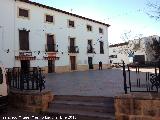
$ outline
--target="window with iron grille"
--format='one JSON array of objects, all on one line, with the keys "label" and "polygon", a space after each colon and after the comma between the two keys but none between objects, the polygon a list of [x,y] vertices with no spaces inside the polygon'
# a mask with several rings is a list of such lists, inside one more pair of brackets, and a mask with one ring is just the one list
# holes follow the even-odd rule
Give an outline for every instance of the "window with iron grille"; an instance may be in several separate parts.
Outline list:
[{"label": "window with iron grille", "polygon": [[19,8],[19,16],[22,17],[29,18],[29,10],[25,9]]},{"label": "window with iron grille", "polygon": [[87,31],[92,31],[92,26],[90,25],[85,26],[87,27]]},{"label": "window with iron grille", "polygon": [[46,22],[48,22],[53,23],[54,21],[54,19],[52,15],[48,15],[44,16],[46,17]]},{"label": "window with iron grille", "polygon": [[69,27],[75,27],[75,25],[74,21],[70,20],[68,22]]},{"label": "window with iron grille", "polygon": [[103,29],[101,28],[99,28],[99,33],[102,33],[103,35]]}]

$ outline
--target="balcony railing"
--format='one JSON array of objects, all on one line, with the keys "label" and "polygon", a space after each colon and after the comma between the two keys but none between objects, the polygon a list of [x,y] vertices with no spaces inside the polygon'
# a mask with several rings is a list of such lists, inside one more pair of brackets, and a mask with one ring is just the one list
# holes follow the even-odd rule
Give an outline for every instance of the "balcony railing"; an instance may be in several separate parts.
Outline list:
[{"label": "balcony railing", "polygon": [[69,46],[68,48],[68,52],[71,53],[79,53],[79,49],[78,46]]},{"label": "balcony railing", "polygon": [[94,53],[94,49],[91,45],[90,47],[87,47],[87,53]]},{"label": "balcony railing", "polygon": [[45,51],[48,52],[58,52],[58,45],[54,44],[46,44],[45,47]]}]

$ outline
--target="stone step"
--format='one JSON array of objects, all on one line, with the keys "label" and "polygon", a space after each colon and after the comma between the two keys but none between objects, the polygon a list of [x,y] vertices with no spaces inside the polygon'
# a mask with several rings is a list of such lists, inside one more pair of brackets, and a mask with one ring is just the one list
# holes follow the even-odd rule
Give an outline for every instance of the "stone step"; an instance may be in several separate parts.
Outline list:
[{"label": "stone step", "polygon": [[114,113],[115,109],[114,111],[114,105],[109,103],[108,104],[102,103],[95,103],[91,102],[93,103],[88,102],[84,102],[70,101],[55,101],[50,104],[50,108],[57,109],[67,109],[65,110],[70,109],[85,111],[99,112],[106,113]]},{"label": "stone step", "polygon": [[55,119],[60,118],[60,117],[64,119],[66,118],[64,117],[67,117],[72,116],[72,120],[74,117],[74,119],[79,120],[115,120],[115,118],[113,114],[105,113],[89,112],[91,111],[86,112],[88,111],[81,111],[73,109],[66,109],[68,110],[64,109],[48,109],[48,111],[41,113],[44,115],[49,116]]},{"label": "stone step", "polygon": [[[67,96],[61,95],[57,95],[59,96],[55,96],[55,98],[53,102],[49,105],[49,109],[45,112],[42,112],[43,116],[44,115],[55,117],[58,117],[52,119],[57,119],[61,117],[64,119],[65,119],[65,117],[73,116],[77,119],[75,120],[114,120],[114,111],[115,113],[114,106],[114,98],[108,97],[90,96],[70,96],[72,95]],[[73,117],[72,118],[73,120]]]},{"label": "stone step", "polygon": [[7,97],[1,97],[0,95],[0,111],[5,110],[7,109],[8,103]]},{"label": "stone step", "polygon": [[110,102],[108,103],[114,103],[114,98],[110,97],[96,96],[84,96],[70,95],[55,95],[55,100],[60,101],[72,101],[87,102],[91,102],[89,103],[93,102],[106,103]]}]

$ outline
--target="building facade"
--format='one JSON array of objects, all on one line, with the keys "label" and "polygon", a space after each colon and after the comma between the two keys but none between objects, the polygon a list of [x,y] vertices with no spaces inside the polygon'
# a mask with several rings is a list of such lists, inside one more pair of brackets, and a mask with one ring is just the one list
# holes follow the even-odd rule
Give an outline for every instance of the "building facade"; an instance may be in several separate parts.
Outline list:
[{"label": "building facade", "polygon": [[[0,8],[1,9],[0,15],[4,15],[0,21],[0,33],[1,51],[0,53],[2,57],[0,59],[8,68],[16,67],[20,67],[24,69],[31,67],[36,67],[38,66],[42,68],[47,72],[66,72],[74,70],[80,70],[97,69],[99,61],[102,61],[104,68],[108,67],[109,61],[108,33],[108,28],[110,25],[87,18],[64,11],[51,7],[37,3],[26,0],[1,0]],[[9,16],[6,15],[8,11]]]},{"label": "building facade", "polygon": [[142,62],[142,64],[146,62],[154,61],[155,60],[153,48],[152,50],[150,46],[153,42],[152,40],[154,37],[157,41],[158,39],[159,41],[160,37],[156,35],[152,35],[154,36],[144,37],[140,39],[131,40],[127,42],[123,43],[116,44],[112,45],[109,46],[109,58],[112,63],[122,63],[123,60],[126,64],[127,64],[135,62]]}]

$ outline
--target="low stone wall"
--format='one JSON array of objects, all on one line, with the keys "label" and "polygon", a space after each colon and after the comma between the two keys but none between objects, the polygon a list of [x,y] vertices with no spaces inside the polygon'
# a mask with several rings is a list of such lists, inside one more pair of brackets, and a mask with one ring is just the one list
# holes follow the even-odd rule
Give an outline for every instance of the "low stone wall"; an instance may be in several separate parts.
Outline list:
[{"label": "low stone wall", "polygon": [[45,90],[41,92],[37,91],[24,91],[12,90],[11,92],[10,90],[9,99],[9,103],[12,107],[20,109],[26,111],[33,112],[37,112],[46,111],[48,109],[49,105],[49,103],[53,101],[53,93],[50,91],[45,91]]},{"label": "low stone wall", "polygon": [[115,107],[116,113],[115,111],[116,120],[160,120],[160,92],[159,94],[157,93],[153,94],[147,93],[138,93],[134,94],[130,94],[122,95],[115,97]]}]

